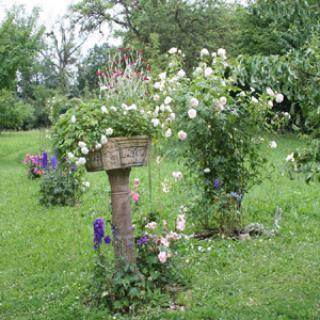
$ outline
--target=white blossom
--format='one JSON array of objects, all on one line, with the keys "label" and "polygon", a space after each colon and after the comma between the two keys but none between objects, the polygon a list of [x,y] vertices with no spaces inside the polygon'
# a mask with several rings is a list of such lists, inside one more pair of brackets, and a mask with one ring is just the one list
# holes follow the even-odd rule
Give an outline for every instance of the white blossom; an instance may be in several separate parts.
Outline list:
[{"label": "white blossom", "polygon": [[189,108],[188,115],[190,119],[192,119],[196,118],[197,114],[197,113],[196,109],[191,108],[190,110]]},{"label": "white blossom", "polygon": [[101,135],[101,140],[100,141],[102,145],[106,144],[108,141],[107,137],[105,135]]},{"label": "white blossom", "polygon": [[114,106],[111,106],[110,109],[111,111],[116,112],[117,110],[118,109]]},{"label": "white blossom", "polygon": [[268,105],[271,109],[273,106],[273,101],[269,100],[271,101],[268,101]]},{"label": "white blossom", "polygon": [[270,148],[274,149],[277,148],[277,144],[276,141],[271,141],[269,144]]},{"label": "white blossom", "polygon": [[178,78],[182,78],[185,77],[186,74],[184,70],[181,69],[177,74]]},{"label": "white blossom", "polygon": [[209,77],[213,72],[212,68],[211,67],[207,67],[207,69],[206,67],[204,73],[205,77]]},{"label": "white blossom", "polygon": [[160,100],[160,96],[156,94],[153,96],[153,100],[155,101],[159,101]]},{"label": "white blossom", "polygon": [[282,113],[285,114],[283,115],[289,119],[291,118],[291,115],[287,112]]},{"label": "white blossom", "polygon": [[241,97],[245,97],[246,95],[247,94],[243,91],[241,91],[239,95]]},{"label": "white blossom", "polygon": [[162,104],[160,106],[160,111],[163,112],[165,111],[165,106],[166,105]]},{"label": "white blossom", "polygon": [[164,101],[165,105],[169,105],[173,100],[170,96],[167,96]]},{"label": "white blossom", "polygon": [[281,93],[277,93],[275,99],[277,103],[282,103],[284,99],[284,97]]},{"label": "white blossom", "polygon": [[209,51],[207,50],[209,49],[203,48],[200,53],[200,54],[201,57],[205,56],[209,56]]},{"label": "white blossom", "polygon": [[286,161],[289,162],[289,161],[293,162],[295,160],[294,157],[294,153],[289,154],[286,158]]},{"label": "white blossom", "polygon": [[187,136],[187,133],[185,131],[181,130],[178,132],[178,137],[180,141],[182,141],[186,140]]},{"label": "white blossom", "polygon": [[82,141],[80,141],[79,140],[78,145],[80,148],[86,147],[86,143]]},{"label": "white blossom", "polygon": [[170,192],[170,188],[169,184],[165,181],[163,182],[162,183],[162,189],[164,193],[169,193]]},{"label": "white blossom", "polygon": [[267,94],[272,97],[276,96],[275,95],[274,91],[269,87],[267,87],[266,90]]},{"label": "white blossom", "polygon": [[171,113],[172,111],[171,107],[169,106],[171,105],[167,105],[164,107],[164,111]]},{"label": "white blossom", "polygon": [[133,111],[137,110],[137,108],[136,104],[131,104],[133,105],[128,106],[127,110],[129,111]]},{"label": "white blossom", "polygon": [[89,149],[87,147],[83,147],[82,149],[81,147],[81,153],[85,155],[87,155],[89,153]]},{"label": "white blossom", "polygon": [[227,103],[227,98],[225,96],[221,96],[223,97],[220,97],[219,101],[224,107]]},{"label": "white blossom", "polygon": [[258,99],[256,97],[252,96],[252,102],[255,104],[259,103]]},{"label": "white blossom", "polygon": [[113,129],[111,128],[107,128],[105,131],[107,136],[111,136],[113,133]]},{"label": "white blossom", "polygon": [[173,47],[168,51],[169,54],[173,54],[177,53],[178,49],[177,51],[177,48]]},{"label": "white blossom", "polygon": [[96,150],[100,150],[102,148],[102,144],[98,143],[97,143],[95,147]]},{"label": "white blossom", "polygon": [[197,98],[193,97],[192,97],[190,101],[192,108],[197,108],[199,104],[199,102]]},{"label": "white blossom", "polygon": [[74,160],[75,159],[75,155],[71,152],[68,152],[67,154],[67,158],[70,160]]},{"label": "white blossom", "polygon": [[224,48],[220,48],[217,50],[217,54],[221,57],[225,59],[226,57],[226,50]]},{"label": "white blossom", "polygon": [[78,166],[83,165],[86,163],[86,159],[84,157],[80,157],[76,162],[77,167]]},{"label": "white blossom", "polygon": [[210,168],[206,168],[202,171],[205,173],[210,173],[211,172]]},{"label": "white blossom", "polygon": [[72,115],[71,119],[71,123],[76,123],[76,116],[74,115]]},{"label": "white blossom", "polygon": [[170,120],[174,121],[176,117],[175,113],[172,112],[172,114],[171,112],[169,116]]},{"label": "white blossom", "polygon": [[107,113],[107,110],[106,106],[102,106],[101,109],[102,114],[103,113]]},{"label": "white blossom", "polygon": [[161,73],[159,74],[159,78],[162,80],[165,80],[166,78],[166,72]]},{"label": "white blossom", "polygon": [[154,117],[151,121],[154,127],[160,126],[159,125],[160,123],[159,119],[155,118]]},{"label": "white blossom", "polygon": [[154,84],[154,88],[158,90],[162,87],[162,86],[160,82],[155,82]]},{"label": "white blossom", "polygon": [[84,187],[89,188],[90,186],[90,182],[89,181],[85,181],[82,183]]},{"label": "white blossom", "polygon": [[168,138],[170,138],[172,135],[172,130],[169,128],[168,128],[165,133],[165,137]]},{"label": "white blossom", "polygon": [[183,174],[179,171],[176,171],[172,172],[172,175],[176,183],[177,182],[178,182],[182,180],[183,178]]}]

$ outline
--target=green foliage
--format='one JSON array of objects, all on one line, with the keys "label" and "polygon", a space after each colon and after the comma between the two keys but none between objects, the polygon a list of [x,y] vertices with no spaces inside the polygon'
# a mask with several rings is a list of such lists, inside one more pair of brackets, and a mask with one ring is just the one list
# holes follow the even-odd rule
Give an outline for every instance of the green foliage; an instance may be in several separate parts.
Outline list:
[{"label": "green foliage", "polygon": [[262,92],[269,86],[283,93],[289,100],[286,105],[279,105],[278,109],[289,112],[293,118],[294,128],[300,127],[302,129],[309,131],[317,130],[320,119],[319,105],[320,103],[320,97],[318,88],[320,83],[320,77],[319,62],[320,56],[319,43],[319,36],[315,33],[310,41],[300,50],[294,50],[282,56],[240,56],[238,59],[238,64],[234,71],[235,76],[241,85],[246,87],[251,86]]},{"label": "green foliage", "polygon": [[274,0],[259,0],[252,1],[242,13],[240,23],[240,30],[238,39],[240,52],[251,55],[261,54],[263,55],[280,54],[284,54],[288,52],[292,49],[299,49],[303,47],[306,42],[310,41],[314,32],[320,32],[320,26],[319,22],[320,16],[320,8],[318,0],[284,0],[280,1]]},{"label": "green foliage", "polygon": [[[198,187],[200,198],[194,211],[195,222],[199,223],[208,228],[212,223],[218,213],[213,208],[217,201],[217,195],[214,181],[218,180],[221,188],[227,193],[235,192],[242,196],[256,183],[260,181],[259,172],[265,160],[260,156],[259,149],[262,142],[259,136],[262,130],[271,128],[274,121],[271,116],[272,97],[263,94],[259,95],[255,92],[249,91],[243,91],[236,84],[237,79],[227,75],[232,74],[233,66],[228,64],[226,60],[226,52],[221,49],[213,54],[213,59],[207,49],[203,49],[201,53],[202,61],[194,71],[189,79],[185,79],[176,85],[176,89],[172,90],[172,83],[176,75],[176,70],[169,69],[168,73],[175,75],[166,79],[161,95],[172,94],[177,119],[174,124],[179,134],[184,133],[184,138],[179,138],[185,144],[182,149],[182,160],[194,177],[194,182]],[[175,59],[180,56],[173,54],[173,60],[168,64],[180,67]]]},{"label": "green foliage", "polygon": [[61,116],[67,112],[70,109],[74,107],[78,104],[79,104],[80,100],[76,98],[70,99],[69,100],[66,96],[60,95],[55,95],[47,101],[47,107],[49,110],[49,117],[51,124],[55,124]]},{"label": "green foliage", "polygon": [[10,91],[6,90],[2,90],[0,93],[0,131],[7,129],[19,129],[23,128],[28,125],[32,120],[33,109],[31,105],[25,103],[14,96]]},{"label": "green foliage", "polygon": [[41,178],[40,193],[40,203],[46,207],[55,206],[75,206],[77,203],[83,190],[81,188],[79,181],[76,177],[76,174],[72,172],[68,169],[64,168],[60,165],[56,170],[49,170],[48,168]]},{"label": "green foliage", "polygon": [[[246,213],[244,223],[256,221],[268,226],[272,221],[275,209],[278,205],[284,211],[280,234],[272,239],[261,238],[247,241],[237,241],[226,239],[189,240],[186,251],[179,251],[181,260],[178,271],[192,282],[190,290],[180,292],[183,299],[175,300],[170,299],[158,301],[159,295],[154,296],[154,303],[145,304],[136,315],[111,314],[104,308],[91,307],[85,291],[92,280],[92,267],[96,258],[92,247],[92,222],[96,215],[110,219],[110,210],[106,210],[110,199],[107,189],[107,178],[105,172],[91,173],[88,178],[92,185],[79,207],[42,207],[38,201],[38,181],[30,181],[25,174],[25,167],[20,163],[25,153],[37,153],[44,142],[39,130],[25,132],[4,132],[0,137],[0,210],[1,214],[0,233],[0,269],[4,271],[0,273],[0,317],[7,320],[28,319],[34,318],[38,320],[59,319],[111,320],[115,317],[119,320],[184,320],[225,319],[252,320],[315,319],[319,318],[319,286],[317,281],[320,277],[319,231],[320,183],[305,184],[302,179],[289,180],[282,172],[286,155],[299,147],[303,147],[305,142],[295,136],[279,135],[264,138],[277,141],[279,147],[271,152],[269,148],[262,148],[262,152],[275,166],[269,179],[251,189],[244,199],[242,208]],[[177,203],[184,203],[189,196],[178,190],[167,193],[158,192],[155,187],[159,182],[156,172],[158,167],[154,156],[151,160],[152,175],[154,186],[154,203],[159,208],[171,208]],[[161,170],[161,179],[171,176],[172,171],[185,169],[173,158],[163,159]],[[148,168],[134,168],[132,172],[133,177],[139,177],[142,185],[148,182]],[[176,216],[171,214],[176,210],[161,209],[161,217],[174,224]],[[169,309],[173,302],[183,304],[184,311]],[[197,187],[190,183],[187,189],[197,191]],[[111,254],[105,257],[112,262]]]},{"label": "green foliage", "polygon": [[[215,50],[221,47],[226,47],[228,51],[236,54],[236,43],[234,39],[238,29],[237,12],[238,6],[218,0],[207,0],[195,3],[181,0],[160,1],[146,0],[132,3],[127,1],[118,2],[113,0],[97,1],[82,0],[73,7],[78,16],[77,20],[81,22],[83,27],[88,30],[98,29],[102,23],[107,23],[120,27],[122,31],[115,27],[115,33],[124,36],[124,44],[145,50],[148,59],[154,63],[162,64],[164,61],[161,55],[166,53],[171,47],[177,47],[185,52],[188,70],[197,62],[198,56],[194,54],[204,46]],[[112,16],[110,8],[117,11],[117,17]]]},{"label": "green foliage", "polygon": [[15,87],[18,71],[22,76],[25,70],[26,72],[34,63],[35,58],[42,46],[42,42],[41,40],[44,30],[43,28],[38,28],[37,23],[39,12],[35,9],[30,16],[25,16],[23,7],[15,7],[10,11],[8,12],[4,20],[0,26],[0,89],[6,88],[13,90]]}]

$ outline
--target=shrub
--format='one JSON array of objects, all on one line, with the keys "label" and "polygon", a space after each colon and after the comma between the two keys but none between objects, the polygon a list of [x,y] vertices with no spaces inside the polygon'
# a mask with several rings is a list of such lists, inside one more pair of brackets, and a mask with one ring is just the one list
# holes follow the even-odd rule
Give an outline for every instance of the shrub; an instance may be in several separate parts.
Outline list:
[{"label": "shrub", "polygon": [[70,167],[66,164],[60,163],[58,164],[56,156],[53,156],[49,162],[48,157],[45,152],[42,159],[47,159],[46,161],[42,160],[43,163],[44,173],[42,177],[40,188],[40,203],[45,206],[74,206],[79,200],[81,195],[90,184],[86,182],[81,183],[81,181],[78,177],[76,167]]},{"label": "shrub", "polygon": [[14,96],[11,92],[3,89],[0,93],[0,131],[7,129],[19,129],[24,128],[25,124],[31,122],[33,111],[33,109],[31,105],[25,103]]}]

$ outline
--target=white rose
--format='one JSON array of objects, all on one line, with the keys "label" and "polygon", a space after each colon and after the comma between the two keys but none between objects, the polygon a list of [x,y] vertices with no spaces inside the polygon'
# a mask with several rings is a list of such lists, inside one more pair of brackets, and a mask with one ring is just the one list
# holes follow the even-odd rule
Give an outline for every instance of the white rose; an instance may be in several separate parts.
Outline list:
[{"label": "white rose", "polygon": [[160,82],[155,82],[154,84],[154,88],[158,90],[162,87]]},{"label": "white rose", "polygon": [[101,140],[100,141],[102,145],[105,145],[108,141],[107,137],[105,135],[101,135]]},{"label": "white rose", "polygon": [[197,100],[195,97],[192,97],[190,101],[191,103],[192,108],[197,108],[199,104],[198,98]]},{"label": "white rose", "polygon": [[175,113],[170,113],[169,118],[170,120],[174,121],[176,117]]},{"label": "white rose", "polygon": [[160,123],[159,119],[154,118],[154,119],[151,120],[152,123],[154,127],[157,127]]},{"label": "white rose", "polygon": [[156,95],[153,96],[153,100],[155,101],[159,101],[160,97],[160,96],[156,94]]},{"label": "white rose", "polygon": [[86,163],[86,159],[84,157],[80,157],[76,162],[77,167],[78,166],[83,165]]},{"label": "white rose", "polygon": [[252,102],[255,104],[257,104],[259,102],[257,98],[253,96],[252,98]]},{"label": "white rose", "polygon": [[217,53],[220,57],[225,58],[226,58],[226,50],[223,48],[219,48],[217,51]]},{"label": "white rose", "polygon": [[107,113],[107,110],[106,106],[102,106],[101,109],[102,114],[103,113]]},{"label": "white rose", "polygon": [[110,109],[111,111],[116,112],[117,110],[118,109],[114,106],[111,106]]},{"label": "white rose", "polygon": [[276,141],[271,141],[269,144],[270,148],[274,149],[277,148],[277,144]]},{"label": "white rose", "polygon": [[163,112],[165,111],[165,106],[166,105],[162,104],[160,106],[160,111]]},{"label": "white rose", "polygon": [[205,56],[209,56],[209,51],[205,48],[203,48],[200,53],[201,58],[202,57]]},{"label": "white rose", "polygon": [[276,96],[275,95],[274,91],[269,87],[267,87],[266,90],[267,94],[272,97]]},{"label": "white rose", "polygon": [[82,141],[80,141],[79,140],[78,145],[80,148],[86,147],[86,143]]},{"label": "white rose", "polygon": [[219,101],[221,104],[221,105],[225,106],[227,103],[227,98],[223,96],[221,97],[220,97]]},{"label": "white rose", "polygon": [[165,137],[168,138],[170,138],[172,135],[172,130],[169,128],[168,128],[165,133]]},{"label": "white rose", "polygon": [[186,74],[184,70],[181,69],[177,74],[178,78],[182,78],[185,77]]},{"label": "white rose", "polygon": [[169,106],[171,105],[166,105],[164,109],[165,111],[171,113],[172,111],[171,107]]},{"label": "white rose", "polygon": [[172,48],[168,51],[169,54],[173,54],[177,53],[178,49],[177,51],[177,48],[174,47]]},{"label": "white rose", "polygon": [[161,80],[165,80],[166,78],[166,73],[164,72],[159,74],[159,77]]},{"label": "white rose", "polygon": [[196,110],[191,108],[188,112],[188,115],[190,119],[192,119],[196,118],[197,114],[197,111]]},{"label": "white rose", "polygon": [[102,145],[99,143],[97,143],[95,147],[96,150],[98,150],[102,148]]},{"label": "white rose", "polygon": [[75,157],[73,153],[72,152],[68,152],[67,154],[67,158],[70,160],[73,160]]},{"label": "white rose", "polygon": [[169,105],[173,100],[170,96],[167,96],[164,101],[165,105]]},{"label": "white rose", "polygon": [[71,123],[76,123],[76,116],[74,115],[72,115],[71,119]]},{"label": "white rose", "polygon": [[82,149],[81,147],[81,153],[85,155],[87,155],[89,153],[89,149],[87,147],[83,147]]},{"label": "white rose", "polygon": [[213,72],[212,68],[211,67],[207,67],[207,69],[206,67],[204,73],[205,77],[209,77]]},{"label": "white rose", "polygon": [[276,94],[276,95],[275,99],[277,103],[282,103],[284,99],[284,96],[280,93]]},{"label": "white rose", "polygon": [[294,153],[289,154],[286,158],[286,161],[289,162],[289,161],[293,162],[294,160]]},{"label": "white rose", "polygon": [[186,140],[187,136],[187,133],[182,130],[181,129],[178,133],[178,136],[179,140],[183,141]]},{"label": "white rose", "polygon": [[88,181],[84,181],[83,184],[84,187],[89,188],[90,186],[90,182]]},{"label": "white rose", "polygon": [[111,128],[107,128],[106,131],[106,135],[109,136],[113,134],[113,129]]}]

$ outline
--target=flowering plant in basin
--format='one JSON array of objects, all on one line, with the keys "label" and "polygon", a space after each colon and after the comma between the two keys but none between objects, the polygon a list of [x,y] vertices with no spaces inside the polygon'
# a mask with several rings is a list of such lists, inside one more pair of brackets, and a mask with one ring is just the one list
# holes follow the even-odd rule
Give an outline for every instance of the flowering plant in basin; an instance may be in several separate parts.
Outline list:
[{"label": "flowering plant in basin", "polygon": [[74,107],[68,110],[58,121],[54,128],[54,136],[55,145],[58,149],[61,155],[78,166],[86,164],[86,157],[90,151],[100,150],[106,144],[110,138],[117,137],[125,137],[142,136],[153,137],[157,132],[158,128],[152,111],[151,104],[152,100],[149,93],[150,77],[149,73],[150,67],[144,60],[140,51],[136,51],[129,49],[120,49],[109,56],[109,62],[105,69],[97,72],[100,84],[100,91],[99,98],[90,100],[82,100]]}]

